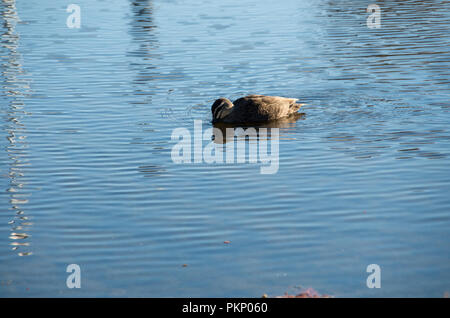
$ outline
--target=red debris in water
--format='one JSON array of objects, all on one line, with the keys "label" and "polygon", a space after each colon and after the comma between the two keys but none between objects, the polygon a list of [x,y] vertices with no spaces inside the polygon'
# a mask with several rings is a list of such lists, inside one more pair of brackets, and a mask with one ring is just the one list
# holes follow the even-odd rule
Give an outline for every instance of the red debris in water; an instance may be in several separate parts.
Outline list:
[{"label": "red debris in water", "polygon": [[231,242],[227,240],[223,242],[226,244],[229,244]]},{"label": "red debris in water", "polygon": [[327,295],[320,295],[318,292],[311,288],[309,288],[305,290],[296,295],[290,295],[287,293],[286,293],[282,296],[277,296],[274,298],[331,298],[331,296]]}]

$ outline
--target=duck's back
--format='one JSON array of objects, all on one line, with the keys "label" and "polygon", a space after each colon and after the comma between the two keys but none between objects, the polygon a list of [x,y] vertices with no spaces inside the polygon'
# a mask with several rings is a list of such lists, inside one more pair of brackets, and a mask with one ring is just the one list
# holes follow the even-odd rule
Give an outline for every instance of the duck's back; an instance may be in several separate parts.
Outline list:
[{"label": "duck's back", "polygon": [[285,117],[290,115],[298,110],[300,106],[295,103],[297,99],[274,96],[254,95],[250,95],[238,99],[233,102],[234,106],[233,112],[230,115],[229,121],[245,121],[250,122],[269,121]]}]

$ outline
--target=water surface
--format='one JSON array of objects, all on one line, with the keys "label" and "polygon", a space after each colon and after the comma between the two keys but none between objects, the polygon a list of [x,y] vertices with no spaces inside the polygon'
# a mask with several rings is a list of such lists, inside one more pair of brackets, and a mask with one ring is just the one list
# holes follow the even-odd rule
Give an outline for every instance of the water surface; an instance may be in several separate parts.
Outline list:
[{"label": "water surface", "polygon": [[[366,4],[359,1],[171,1],[78,1],[82,18],[80,30],[66,27],[66,4],[48,0],[3,0],[0,4],[1,26],[0,65],[0,103],[2,132],[0,158],[0,296],[255,297],[293,292],[298,285],[339,297],[443,296],[450,288],[450,160],[450,3],[443,0],[381,2],[381,29],[368,29]],[[172,131],[177,128],[194,129],[194,120],[203,120],[203,129],[211,128],[210,104],[219,96],[234,98],[253,93],[294,97],[308,103],[298,120],[280,125],[279,166],[277,174],[260,174],[260,164],[176,164],[171,160]],[[66,288],[66,265],[79,263],[82,273],[82,289]],[[366,288],[366,266],[375,263],[382,269],[382,289]]]}]

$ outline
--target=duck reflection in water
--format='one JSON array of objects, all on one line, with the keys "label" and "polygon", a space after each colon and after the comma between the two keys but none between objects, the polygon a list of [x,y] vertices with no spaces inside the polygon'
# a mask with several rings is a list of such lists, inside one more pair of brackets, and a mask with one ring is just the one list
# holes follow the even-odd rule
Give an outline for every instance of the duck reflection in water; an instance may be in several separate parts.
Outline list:
[{"label": "duck reflection in water", "polygon": [[[253,139],[259,140],[261,138],[266,138],[269,140],[272,138],[271,133],[271,128],[278,128],[284,130],[286,130],[295,126],[297,121],[305,119],[307,115],[304,113],[296,113],[290,116],[266,122],[234,124],[221,122],[213,123],[213,131],[212,140],[217,144],[223,144],[234,141],[236,137],[248,136]],[[261,128],[265,128],[263,132],[259,133]],[[254,129],[247,129],[252,128]]]}]

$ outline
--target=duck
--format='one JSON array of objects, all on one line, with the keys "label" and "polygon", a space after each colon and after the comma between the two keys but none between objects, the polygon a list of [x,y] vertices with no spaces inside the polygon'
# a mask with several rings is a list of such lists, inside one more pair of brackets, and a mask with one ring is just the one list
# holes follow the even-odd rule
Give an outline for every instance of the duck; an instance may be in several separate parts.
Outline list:
[{"label": "duck", "polygon": [[211,107],[212,117],[212,123],[228,123],[232,124],[241,123],[256,123],[272,121],[291,116],[297,113],[301,106],[306,105],[301,103],[297,103],[298,99],[294,98],[289,98],[277,96],[253,95],[247,95],[249,96],[242,97],[232,102],[228,99],[223,97],[216,100]]}]

